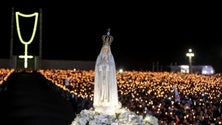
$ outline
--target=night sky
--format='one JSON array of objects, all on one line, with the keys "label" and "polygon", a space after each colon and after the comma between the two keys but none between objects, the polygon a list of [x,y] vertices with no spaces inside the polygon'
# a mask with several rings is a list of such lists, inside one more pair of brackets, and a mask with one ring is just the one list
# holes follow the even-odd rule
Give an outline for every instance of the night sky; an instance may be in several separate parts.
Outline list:
[{"label": "night sky", "polygon": [[[111,34],[114,38],[111,48],[117,65],[127,69],[139,69],[150,70],[152,65],[158,63],[162,66],[167,66],[171,64],[177,64],[179,65],[188,64],[188,57],[186,57],[186,53],[190,47],[196,55],[193,59],[193,65],[211,65],[215,68],[216,72],[222,72],[222,32],[221,28],[220,11],[215,11],[210,9],[206,9],[206,6],[198,8],[195,6],[187,6],[183,7],[179,5],[177,6],[161,4],[145,3],[123,3],[115,3],[110,1],[93,3],[94,2],[86,2],[78,3],[74,1],[60,1],[52,2],[48,1],[26,0],[29,3],[21,2],[0,2],[1,7],[0,30],[0,58],[8,58],[9,54],[11,30],[11,18],[12,8],[23,13],[30,13],[42,10],[42,58],[45,59],[72,60],[78,60],[95,61],[102,45],[102,35],[106,34],[109,27],[111,30]],[[28,38],[31,34],[26,33],[23,38]],[[14,31],[14,39],[17,40],[17,35]],[[33,50],[39,45],[34,45]],[[34,40],[38,40],[38,34]],[[32,52],[38,55],[39,53]]]}]

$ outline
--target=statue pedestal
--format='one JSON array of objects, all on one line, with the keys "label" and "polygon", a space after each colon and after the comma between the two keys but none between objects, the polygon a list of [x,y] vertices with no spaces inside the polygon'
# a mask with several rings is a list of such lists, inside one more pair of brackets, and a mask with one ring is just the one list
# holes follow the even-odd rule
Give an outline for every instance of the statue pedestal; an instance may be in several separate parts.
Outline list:
[{"label": "statue pedestal", "polygon": [[115,115],[116,112],[121,109],[122,106],[120,102],[117,106],[106,103],[107,104],[103,104],[98,106],[94,106],[95,113],[96,112],[101,113],[109,115]]}]

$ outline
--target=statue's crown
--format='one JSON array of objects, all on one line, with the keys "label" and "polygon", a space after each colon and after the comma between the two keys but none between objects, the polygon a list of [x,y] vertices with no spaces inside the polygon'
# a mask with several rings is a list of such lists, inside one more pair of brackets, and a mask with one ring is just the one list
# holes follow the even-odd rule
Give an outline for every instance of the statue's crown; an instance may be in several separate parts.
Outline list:
[{"label": "statue's crown", "polygon": [[103,44],[104,45],[111,45],[111,44],[113,40],[113,38],[110,34],[110,29],[109,27],[107,34],[102,36]]}]

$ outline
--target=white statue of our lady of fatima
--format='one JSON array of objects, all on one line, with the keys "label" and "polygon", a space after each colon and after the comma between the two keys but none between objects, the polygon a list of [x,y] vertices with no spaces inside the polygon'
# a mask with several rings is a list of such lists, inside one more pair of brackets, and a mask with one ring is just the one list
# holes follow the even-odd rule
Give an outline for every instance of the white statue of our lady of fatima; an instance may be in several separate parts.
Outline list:
[{"label": "white statue of our lady of fatima", "polygon": [[113,38],[110,34],[110,29],[108,29],[107,35],[102,35],[103,45],[99,54],[96,61],[95,70],[94,89],[94,96],[93,105],[95,109],[95,111],[100,113],[111,114],[109,115],[115,114],[115,111],[122,107],[119,101],[118,100],[117,81],[116,78],[116,70],[114,58],[111,52],[111,50],[110,46],[113,40]]}]

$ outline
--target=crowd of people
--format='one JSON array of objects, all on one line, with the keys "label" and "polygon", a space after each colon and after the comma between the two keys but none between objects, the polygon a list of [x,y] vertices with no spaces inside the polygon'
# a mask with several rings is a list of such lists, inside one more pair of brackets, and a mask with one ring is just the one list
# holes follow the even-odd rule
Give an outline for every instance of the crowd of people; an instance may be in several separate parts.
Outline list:
[{"label": "crowd of people", "polygon": [[[170,124],[187,125],[208,125],[206,124],[218,125],[222,124],[222,74],[218,73],[217,74],[207,75],[192,73],[193,74],[185,73],[163,72],[137,71],[116,72],[117,80],[119,101],[122,103],[122,107],[126,107],[137,114],[145,116],[148,113],[157,117],[160,125]],[[88,109],[93,108],[94,80],[94,70],[73,70],[51,69],[40,69],[36,72],[39,72],[57,88],[66,99],[73,102],[78,108],[75,113],[77,113],[84,109]],[[6,80],[9,74],[15,70],[5,70],[0,70],[0,85]],[[178,92],[178,95],[175,95],[175,88]]]},{"label": "crowd of people", "polygon": [[8,78],[13,71],[14,73],[14,69],[6,68],[0,68],[0,95],[2,91],[3,92],[7,90],[7,88],[5,84],[4,83]]},{"label": "crowd of people", "polygon": [[[191,124],[195,125],[216,124],[222,124],[222,112],[221,114],[222,106],[222,96],[221,92],[222,88],[222,78],[221,74],[217,74],[209,75],[181,73],[167,72],[160,72],[138,71],[125,71],[121,73],[117,71],[117,79],[119,100],[122,104],[122,106],[127,108],[135,112],[139,115],[145,115],[148,113],[153,115],[157,117],[160,124]],[[54,70],[48,69],[46,70],[39,70],[46,78],[59,87],[74,97],[81,100],[79,105],[85,105],[81,108],[92,108],[94,80],[94,70],[59,70],[61,69]],[[176,100],[175,93],[175,85],[178,90],[179,100]],[[82,104],[83,100],[88,103]]]}]

